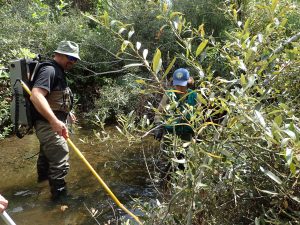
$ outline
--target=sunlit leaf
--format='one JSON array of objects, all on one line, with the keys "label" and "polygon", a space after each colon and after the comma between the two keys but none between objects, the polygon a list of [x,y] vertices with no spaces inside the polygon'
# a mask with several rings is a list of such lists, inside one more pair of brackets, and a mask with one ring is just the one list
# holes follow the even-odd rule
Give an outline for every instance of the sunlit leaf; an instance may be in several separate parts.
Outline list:
[{"label": "sunlit leaf", "polygon": [[122,34],[126,29],[124,27],[120,28],[121,29],[117,32],[120,34]]},{"label": "sunlit leaf", "polygon": [[245,23],[244,28],[245,31],[248,31],[250,22],[250,19],[248,18]]},{"label": "sunlit leaf", "polygon": [[280,127],[281,126],[283,119],[282,121],[282,117],[283,116],[280,115],[276,116],[274,120],[276,124]]},{"label": "sunlit leaf", "polygon": [[102,19],[104,25],[107,26],[109,25],[109,16],[107,11],[105,11],[103,15],[99,17]]},{"label": "sunlit leaf", "polygon": [[258,190],[261,192],[274,196],[278,195],[279,193],[267,190]]},{"label": "sunlit leaf", "polygon": [[273,12],[274,12],[278,4],[279,0],[272,0],[271,9]]},{"label": "sunlit leaf", "polygon": [[260,225],[260,219],[261,218],[257,217],[255,219],[255,225]]},{"label": "sunlit leaf", "polygon": [[162,78],[162,79],[166,77],[165,76],[169,73],[173,66],[176,60],[176,57],[173,58],[173,59],[166,70]]},{"label": "sunlit leaf", "polygon": [[204,24],[201,24],[198,29],[198,31],[200,34],[203,39],[205,35],[204,27]]},{"label": "sunlit leaf", "polygon": [[293,150],[290,148],[286,148],[285,156],[286,156],[287,165],[290,165],[292,163],[293,155]]},{"label": "sunlit leaf", "polygon": [[141,63],[133,63],[131,64],[125,65],[124,68],[136,67],[143,66],[145,65]]},{"label": "sunlit leaf", "polygon": [[206,46],[208,42],[207,38],[206,40],[205,38],[199,45],[197,48],[196,53],[196,57],[200,54],[201,54],[204,49]]},{"label": "sunlit leaf", "polygon": [[241,79],[240,77],[241,84],[242,86],[246,86],[247,82],[246,84],[246,80],[244,74],[241,74]]},{"label": "sunlit leaf", "polygon": [[117,129],[120,133],[124,135],[124,134],[121,129],[117,126],[116,127]]},{"label": "sunlit leaf", "polygon": [[262,115],[259,111],[255,110],[255,115],[259,122],[263,127],[266,127],[266,123],[263,116]]},{"label": "sunlit leaf", "polygon": [[206,154],[214,158],[222,159],[224,157],[217,155],[213,154],[208,152],[206,152]]},{"label": "sunlit leaf", "polygon": [[262,167],[260,167],[260,170],[269,177],[277,183],[280,184],[282,184],[282,182],[280,178],[270,171],[268,170],[266,170]]},{"label": "sunlit leaf", "polygon": [[153,58],[152,64],[152,68],[156,75],[158,73],[161,67],[161,51],[158,49],[157,49],[155,54]]},{"label": "sunlit leaf", "polygon": [[296,140],[296,135],[293,131],[289,130],[283,130],[283,132],[285,132],[291,139]]},{"label": "sunlit leaf", "polygon": [[207,105],[207,101],[205,100],[201,94],[198,94],[197,96],[197,100],[199,100],[202,104]]},{"label": "sunlit leaf", "polygon": [[164,2],[163,7],[163,11],[165,14],[168,10],[168,4],[165,2]]},{"label": "sunlit leaf", "polygon": [[254,84],[256,80],[255,76],[254,75],[250,75],[248,78],[248,83],[246,88],[251,88]]},{"label": "sunlit leaf", "polygon": [[172,12],[170,15],[170,19],[171,19],[176,16],[179,15],[184,15],[180,12]]},{"label": "sunlit leaf", "polygon": [[133,29],[129,31],[131,32],[128,33],[128,39],[130,39],[134,33],[135,31]]},{"label": "sunlit leaf", "polygon": [[289,138],[286,138],[282,139],[281,143],[281,147],[283,147],[287,145],[290,139],[291,140],[290,138]]},{"label": "sunlit leaf", "polygon": [[144,49],[143,54],[143,58],[146,59],[148,54],[148,49]]},{"label": "sunlit leaf", "polygon": [[180,164],[183,164],[187,161],[184,159],[180,159],[172,158],[172,162],[173,161]]},{"label": "sunlit leaf", "polygon": [[239,69],[240,67],[243,71],[247,71],[247,68],[243,61],[244,60],[239,60]]},{"label": "sunlit leaf", "polygon": [[125,40],[122,44],[121,47],[121,52],[124,52],[126,49],[129,43],[129,42]]},{"label": "sunlit leaf", "polygon": [[136,42],[136,49],[139,50],[141,46],[141,43],[140,42]]},{"label": "sunlit leaf", "polygon": [[233,17],[236,22],[237,20],[237,13],[236,9],[233,9]]},{"label": "sunlit leaf", "polygon": [[184,148],[188,147],[191,143],[192,142],[186,142],[184,143],[183,143],[182,147]]},{"label": "sunlit leaf", "polygon": [[143,80],[141,79],[137,80],[134,81],[139,84],[143,84],[143,85],[147,83]]}]

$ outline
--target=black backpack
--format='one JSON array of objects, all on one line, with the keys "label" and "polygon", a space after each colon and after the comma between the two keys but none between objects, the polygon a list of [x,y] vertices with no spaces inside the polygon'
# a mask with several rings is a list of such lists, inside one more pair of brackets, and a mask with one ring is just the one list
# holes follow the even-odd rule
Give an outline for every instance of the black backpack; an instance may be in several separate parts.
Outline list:
[{"label": "black backpack", "polygon": [[31,130],[33,126],[32,105],[30,100],[30,96],[23,88],[20,81],[21,79],[31,91],[34,81],[35,76],[38,72],[41,67],[47,65],[54,65],[49,61],[41,62],[40,57],[38,57],[34,59],[21,59],[15,60],[10,62],[9,69],[10,73],[11,87],[13,93],[13,97],[11,105],[11,119],[14,125],[14,130],[17,137],[22,138]]}]

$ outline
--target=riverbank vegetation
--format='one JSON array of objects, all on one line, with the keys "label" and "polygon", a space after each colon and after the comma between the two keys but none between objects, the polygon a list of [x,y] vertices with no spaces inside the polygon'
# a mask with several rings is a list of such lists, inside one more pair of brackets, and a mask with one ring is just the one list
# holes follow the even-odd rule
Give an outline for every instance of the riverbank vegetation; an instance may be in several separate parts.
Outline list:
[{"label": "riverbank vegetation", "polygon": [[[175,171],[166,185],[168,190],[162,190],[158,162],[162,161],[160,152],[155,154],[148,173],[158,191],[157,200],[148,202],[136,202],[136,207],[143,212],[142,219],[148,224],[298,224],[300,220],[300,186],[299,182],[300,140],[299,88],[300,44],[299,1],[270,1],[201,1],[91,1],[33,1],[29,4],[25,1],[0,1],[1,33],[0,44],[1,88],[1,136],[9,134],[9,81],[6,69],[9,60],[16,57],[30,57],[35,53],[41,53],[44,58],[49,58],[58,41],[66,39],[80,43],[82,60],[68,76],[70,87],[76,90],[77,112],[98,124],[101,131],[105,132],[105,123],[116,122],[120,133],[131,142],[140,142],[154,130],[153,117],[164,90],[169,87],[168,81],[175,68],[182,67],[188,68],[195,80],[195,90],[198,94],[198,102],[193,113],[189,126],[194,130],[195,136],[191,142],[185,143],[171,136],[173,148],[167,153],[170,161],[176,166],[179,162],[176,156],[176,151],[186,152],[186,158],[180,162],[185,164],[185,171]],[[173,122],[171,117],[165,123]]]}]

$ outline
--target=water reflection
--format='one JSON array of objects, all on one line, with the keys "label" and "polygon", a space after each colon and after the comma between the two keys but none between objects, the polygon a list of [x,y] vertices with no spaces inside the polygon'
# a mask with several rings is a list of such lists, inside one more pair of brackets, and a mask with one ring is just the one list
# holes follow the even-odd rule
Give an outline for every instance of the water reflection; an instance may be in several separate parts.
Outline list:
[{"label": "water reflection", "polygon": [[[97,224],[90,214],[94,210],[98,210],[98,216],[97,220],[102,224],[108,220],[113,219],[123,214],[115,205],[105,192],[96,179],[71,149],[70,172],[67,178],[68,187],[69,191],[73,196],[68,204],[68,208],[64,208],[51,202],[49,188],[47,183],[36,184],[36,161],[38,149],[38,141],[35,135],[28,135],[21,139],[13,137],[0,141],[0,191],[9,201],[9,208],[7,211],[17,224],[28,225],[84,225]],[[92,140],[94,133],[90,130],[85,129],[78,131],[71,138],[75,145],[79,148],[86,158],[118,198],[127,208],[131,210],[132,198],[141,198],[147,200],[155,197],[154,191],[148,178],[141,149],[144,148],[146,152],[151,152],[153,143],[144,141],[142,145],[129,147],[127,143],[121,139],[100,143]],[[84,143],[80,140],[89,140]],[[90,145],[90,140],[94,143]]]}]

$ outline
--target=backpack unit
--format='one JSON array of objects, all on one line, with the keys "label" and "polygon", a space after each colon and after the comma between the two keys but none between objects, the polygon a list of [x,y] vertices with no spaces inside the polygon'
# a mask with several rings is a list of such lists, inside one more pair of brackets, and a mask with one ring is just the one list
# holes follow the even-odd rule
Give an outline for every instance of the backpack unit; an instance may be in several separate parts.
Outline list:
[{"label": "backpack unit", "polygon": [[53,65],[49,62],[45,62],[41,63],[39,57],[35,59],[20,59],[10,62],[9,69],[10,73],[11,87],[13,94],[13,99],[11,105],[11,119],[14,125],[14,130],[17,137],[22,138],[33,128],[32,108],[29,94],[25,91],[21,85],[20,80],[21,80],[31,89],[33,85],[35,76],[40,68],[44,65]]}]

